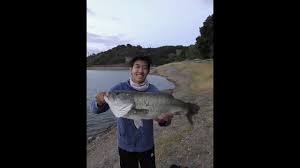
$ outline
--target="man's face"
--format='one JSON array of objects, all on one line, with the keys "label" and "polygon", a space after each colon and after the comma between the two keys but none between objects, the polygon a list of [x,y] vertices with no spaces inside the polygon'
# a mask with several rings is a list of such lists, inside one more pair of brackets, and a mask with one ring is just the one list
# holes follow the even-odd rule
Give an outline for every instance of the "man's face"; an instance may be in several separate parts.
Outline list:
[{"label": "man's face", "polygon": [[137,60],[136,62],[135,60],[133,67],[130,68],[130,70],[132,77],[133,82],[138,83],[143,83],[145,80],[148,74],[148,65],[145,61],[141,60]]}]

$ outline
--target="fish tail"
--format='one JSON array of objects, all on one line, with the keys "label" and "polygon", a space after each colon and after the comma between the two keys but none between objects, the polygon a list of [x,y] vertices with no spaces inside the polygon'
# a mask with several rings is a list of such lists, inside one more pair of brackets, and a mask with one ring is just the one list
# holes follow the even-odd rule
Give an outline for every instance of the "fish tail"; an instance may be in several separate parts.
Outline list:
[{"label": "fish tail", "polygon": [[192,116],[198,113],[198,111],[200,108],[198,105],[190,103],[186,103],[188,104],[188,110],[186,114],[186,116],[191,125],[193,125],[193,123]]}]

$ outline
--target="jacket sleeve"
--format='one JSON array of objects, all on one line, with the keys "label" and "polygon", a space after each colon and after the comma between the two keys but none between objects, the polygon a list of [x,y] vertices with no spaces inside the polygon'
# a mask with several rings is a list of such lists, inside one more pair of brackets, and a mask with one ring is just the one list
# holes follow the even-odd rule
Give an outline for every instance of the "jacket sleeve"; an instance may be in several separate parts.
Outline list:
[{"label": "jacket sleeve", "polygon": [[[89,105],[89,111],[93,113],[98,114],[105,112],[109,109],[109,105],[106,103],[102,104],[104,105],[98,106],[96,101],[94,100],[90,102]],[[115,86],[110,89],[109,92],[117,90],[119,90],[121,86],[120,84],[119,84]]]},{"label": "jacket sleeve", "polygon": [[90,112],[97,114],[99,114],[105,112],[109,109],[109,107],[107,103],[102,104],[104,105],[98,106],[96,101],[94,100],[89,104],[89,108]]}]

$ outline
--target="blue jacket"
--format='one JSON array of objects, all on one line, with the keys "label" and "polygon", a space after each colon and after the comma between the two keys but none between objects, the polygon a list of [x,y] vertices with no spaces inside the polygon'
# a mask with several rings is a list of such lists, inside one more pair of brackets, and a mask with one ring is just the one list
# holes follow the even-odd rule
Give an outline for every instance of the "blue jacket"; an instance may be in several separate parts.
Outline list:
[{"label": "blue jacket", "polygon": [[[138,129],[135,126],[133,120],[128,119],[120,117],[121,118],[117,118],[117,131],[118,143],[119,147],[127,151],[132,152],[143,152],[150,149],[154,146],[153,127],[153,120],[142,120],[143,124],[143,126]],[[107,111],[109,108],[108,104],[106,103],[98,108],[96,101],[92,101],[89,108],[91,112],[98,114]],[[136,90],[130,86],[129,79],[128,81],[122,82],[116,85],[109,90],[112,91],[123,90],[134,91],[138,91]],[[144,92],[157,92],[159,91],[154,85],[150,84],[148,89]]]}]

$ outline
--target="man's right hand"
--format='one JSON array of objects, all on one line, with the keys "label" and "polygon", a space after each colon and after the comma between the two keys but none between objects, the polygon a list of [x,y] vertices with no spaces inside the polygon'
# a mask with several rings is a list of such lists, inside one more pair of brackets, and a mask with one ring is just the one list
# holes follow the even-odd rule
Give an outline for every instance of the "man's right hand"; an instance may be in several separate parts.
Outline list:
[{"label": "man's right hand", "polygon": [[104,96],[108,96],[108,93],[106,92],[101,92],[99,93],[95,96],[96,100],[96,101],[98,105],[99,106],[103,105],[105,103]]}]

